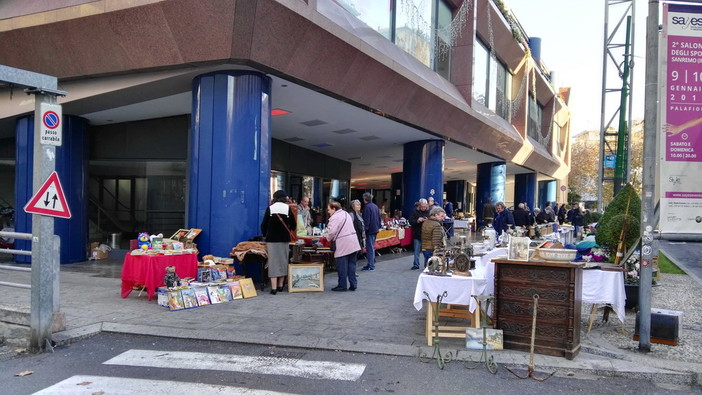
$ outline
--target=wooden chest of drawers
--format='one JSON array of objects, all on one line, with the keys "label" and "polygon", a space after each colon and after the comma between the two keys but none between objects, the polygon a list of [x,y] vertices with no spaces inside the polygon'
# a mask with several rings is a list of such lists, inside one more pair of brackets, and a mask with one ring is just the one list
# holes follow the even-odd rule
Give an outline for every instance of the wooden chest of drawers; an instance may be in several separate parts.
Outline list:
[{"label": "wooden chest of drawers", "polygon": [[531,342],[533,295],[539,294],[536,325],[535,352],[541,354],[560,356],[572,359],[577,355],[580,349],[580,336],[582,292],[582,269],[584,264],[557,262],[514,261],[501,259],[495,259],[495,327],[503,330],[505,348],[529,351]]}]

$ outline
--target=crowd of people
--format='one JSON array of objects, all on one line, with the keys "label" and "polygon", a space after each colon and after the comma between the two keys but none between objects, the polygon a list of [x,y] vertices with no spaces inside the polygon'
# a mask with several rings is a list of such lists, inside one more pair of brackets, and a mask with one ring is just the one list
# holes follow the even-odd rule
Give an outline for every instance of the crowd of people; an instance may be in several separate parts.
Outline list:
[{"label": "crowd of people", "polygon": [[[417,201],[409,219],[404,218],[401,210],[394,210],[392,217],[388,217],[373,201],[372,193],[363,193],[363,205],[360,200],[352,200],[347,211],[339,201],[331,201],[326,208],[328,217],[326,239],[331,242],[338,274],[338,285],[332,291],[355,291],[358,287],[356,272],[358,257],[365,254],[366,264],[361,271],[375,271],[375,241],[380,230],[386,227],[411,227],[412,231],[414,256],[411,270],[420,270],[420,259],[426,269],[428,259],[438,250],[446,248],[448,239],[451,235],[444,226],[445,221],[454,215],[453,204],[444,199],[442,207],[431,197]],[[268,253],[268,274],[273,295],[282,291],[288,268],[289,243],[298,232],[308,232],[312,225],[312,216],[308,197],[303,197],[298,205],[293,204],[285,192],[280,190],[274,193],[272,203],[266,210],[261,223],[261,231],[267,243]],[[494,203],[489,199],[483,205],[482,216],[484,223],[492,225],[499,235],[516,227],[527,229],[537,229],[537,225],[551,223],[571,223],[575,228],[575,235],[583,227],[585,212],[576,203],[570,206],[546,203],[543,210],[537,207],[532,210],[524,203],[518,203],[512,211],[502,202]]]},{"label": "crowd of people", "polygon": [[532,212],[526,203],[518,203],[516,207],[512,210],[508,209],[502,201],[493,205],[491,197],[487,201],[483,206],[482,216],[485,224],[491,224],[498,234],[507,231],[516,227],[521,227],[525,229],[535,229],[537,225],[552,223],[557,223],[560,225],[567,223],[574,226],[574,232],[577,236],[584,225],[584,220],[587,210],[583,210],[578,203],[572,203],[568,205],[565,203],[559,205],[556,203],[546,202],[543,210],[537,207]]}]

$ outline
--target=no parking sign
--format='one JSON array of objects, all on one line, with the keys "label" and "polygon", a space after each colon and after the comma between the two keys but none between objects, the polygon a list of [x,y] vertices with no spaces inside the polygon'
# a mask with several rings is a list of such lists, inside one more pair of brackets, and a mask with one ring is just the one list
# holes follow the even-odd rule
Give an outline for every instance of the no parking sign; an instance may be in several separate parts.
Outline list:
[{"label": "no parking sign", "polygon": [[40,126],[40,144],[47,145],[62,146],[62,109],[61,105],[45,103],[40,104],[41,113]]}]

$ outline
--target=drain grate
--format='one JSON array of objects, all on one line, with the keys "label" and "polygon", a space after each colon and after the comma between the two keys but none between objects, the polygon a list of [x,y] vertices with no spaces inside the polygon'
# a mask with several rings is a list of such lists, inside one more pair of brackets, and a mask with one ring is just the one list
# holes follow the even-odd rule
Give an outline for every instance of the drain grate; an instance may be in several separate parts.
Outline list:
[{"label": "drain grate", "polygon": [[259,358],[263,359],[272,358],[276,358],[294,360],[298,360],[302,358],[307,353],[303,352],[286,351],[278,350],[266,350],[259,354]]}]

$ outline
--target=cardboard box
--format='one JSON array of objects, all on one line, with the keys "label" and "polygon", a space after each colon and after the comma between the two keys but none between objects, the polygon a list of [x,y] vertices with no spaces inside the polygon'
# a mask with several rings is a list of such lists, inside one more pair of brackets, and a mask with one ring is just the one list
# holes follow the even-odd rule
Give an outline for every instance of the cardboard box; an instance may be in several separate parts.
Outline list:
[{"label": "cardboard box", "polygon": [[89,260],[101,260],[109,258],[109,251],[112,249],[108,245],[104,244],[100,244],[99,242],[92,242],[90,246]]}]

